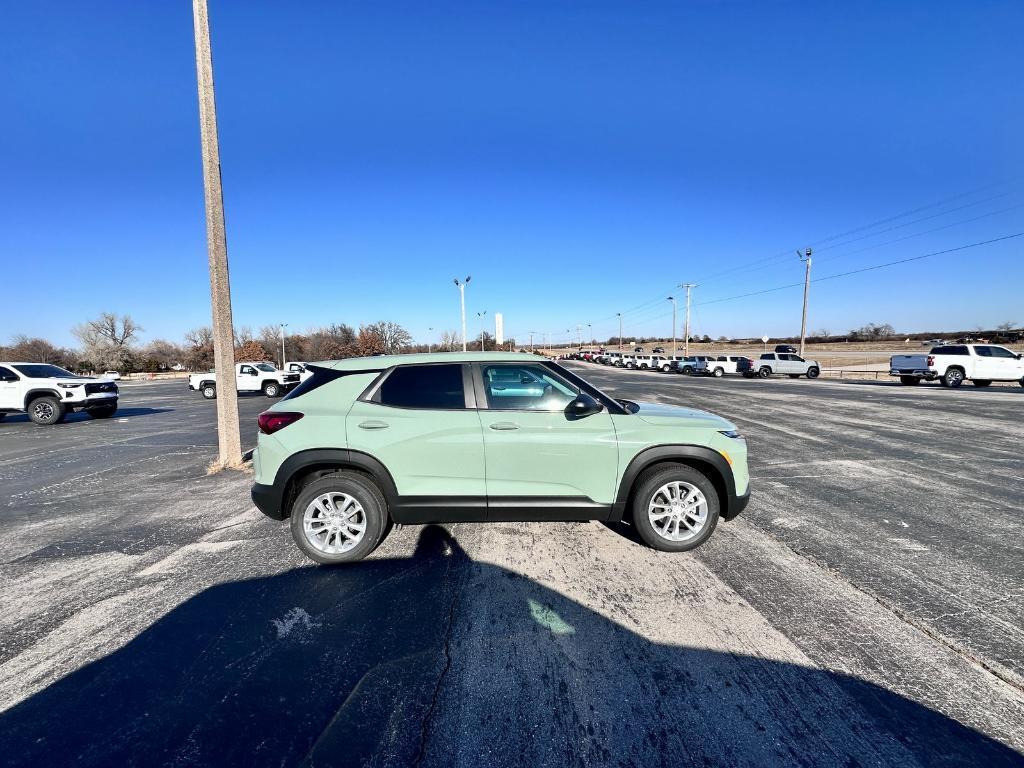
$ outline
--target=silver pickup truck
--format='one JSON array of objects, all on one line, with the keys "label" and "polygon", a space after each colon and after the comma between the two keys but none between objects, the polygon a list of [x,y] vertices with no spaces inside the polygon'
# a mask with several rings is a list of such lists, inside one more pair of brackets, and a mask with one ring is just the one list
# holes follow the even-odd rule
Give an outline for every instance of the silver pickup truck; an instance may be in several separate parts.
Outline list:
[{"label": "silver pickup truck", "polygon": [[795,379],[805,375],[809,379],[815,379],[820,375],[821,367],[817,361],[807,360],[794,353],[767,353],[761,355],[759,360],[749,360],[745,358],[737,363],[737,371],[745,377],[750,378],[756,377],[767,378],[774,374],[783,374]]}]

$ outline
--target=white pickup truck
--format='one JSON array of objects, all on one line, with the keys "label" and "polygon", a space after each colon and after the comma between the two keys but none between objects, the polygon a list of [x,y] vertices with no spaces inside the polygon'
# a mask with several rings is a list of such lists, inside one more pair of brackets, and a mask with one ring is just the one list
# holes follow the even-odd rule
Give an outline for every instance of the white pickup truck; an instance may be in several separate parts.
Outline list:
[{"label": "white pickup truck", "polygon": [[[239,393],[250,392],[261,392],[266,396],[272,398],[280,397],[300,383],[300,374],[280,371],[273,364],[266,362],[243,362],[235,364],[235,374],[236,388]],[[189,389],[201,392],[206,399],[216,399],[216,375],[212,372],[190,374],[188,379]]]},{"label": "white pickup truck", "polygon": [[60,423],[70,411],[83,410],[94,418],[108,418],[116,414],[119,394],[117,385],[108,379],[79,376],[55,365],[40,363],[0,362],[0,422],[9,414],[27,412],[31,420],[37,424],[46,425]]},{"label": "white pickup truck", "polygon": [[303,382],[314,374],[308,368],[308,363],[297,361],[289,361],[285,367],[285,371],[289,373],[297,373],[300,377],[300,382]]},{"label": "white pickup truck", "polygon": [[921,380],[932,381],[938,379],[943,386],[956,388],[969,379],[975,386],[982,387],[988,386],[994,381],[1018,381],[1024,387],[1024,360],[1020,354],[1000,346],[984,344],[960,344],[933,347],[928,354],[897,355],[890,358],[890,375],[899,377],[902,385],[917,385]]},{"label": "white pickup truck", "polygon": [[738,365],[741,360],[748,360],[744,356],[734,355],[722,355],[715,358],[708,357],[697,359],[692,372],[697,375],[706,375],[718,378],[728,374],[739,374]]}]

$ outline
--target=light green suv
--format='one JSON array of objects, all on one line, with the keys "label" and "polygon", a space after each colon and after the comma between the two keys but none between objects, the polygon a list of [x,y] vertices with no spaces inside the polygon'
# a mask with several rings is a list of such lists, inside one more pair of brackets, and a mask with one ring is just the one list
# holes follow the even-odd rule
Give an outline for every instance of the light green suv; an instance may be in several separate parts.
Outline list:
[{"label": "light green suv", "polygon": [[729,520],[741,512],[749,500],[746,443],[731,423],[717,416],[689,408],[613,399],[558,364],[528,353],[437,353],[350,359],[311,365],[312,376],[259,417],[260,437],[254,454],[255,482],[251,494],[258,508],[274,520],[290,518],[292,535],[301,550],[318,563],[331,564],[359,560],[371,552],[394,523],[546,521],[630,521],[645,542],[656,549],[677,552],[695,548],[708,539],[720,518]]}]

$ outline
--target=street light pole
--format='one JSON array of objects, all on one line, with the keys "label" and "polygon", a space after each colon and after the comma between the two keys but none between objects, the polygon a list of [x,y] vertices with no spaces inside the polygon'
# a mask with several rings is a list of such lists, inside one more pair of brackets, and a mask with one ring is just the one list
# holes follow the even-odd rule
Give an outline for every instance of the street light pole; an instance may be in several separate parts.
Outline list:
[{"label": "street light pole", "polygon": [[697,284],[686,283],[679,286],[684,288],[686,292],[686,301],[684,331],[685,336],[684,341],[684,356],[688,356],[688,348],[690,336],[690,321],[691,299],[691,291]]},{"label": "street light pole", "polygon": [[534,336],[535,332],[530,330],[529,334],[530,340],[530,350],[532,354],[534,351]]},{"label": "street light pole", "polygon": [[284,370],[286,366],[285,337],[286,333],[285,328],[289,325],[286,323],[280,323],[281,333],[281,362],[281,369]]},{"label": "street light pole", "polygon": [[592,325],[593,324],[589,323],[587,325],[588,329],[589,341],[590,345],[594,345],[595,341],[593,334]]},{"label": "street light pole", "polygon": [[208,256],[211,289],[214,353],[217,395],[218,464],[222,466],[239,466],[242,461],[236,385],[235,381],[234,338],[218,140],[211,44],[206,0],[193,0],[193,12],[206,220]]},{"label": "street light pole", "polygon": [[480,342],[481,352],[485,351],[484,348],[484,338],[483,323],[483,319],[487,311],[483,310],[478,312],[477,313],[479,319],[480,333]]},{"label": "street light pole", "polygon": [[804,286],[802,315],[801,332],[799,354],[803,358],[805,350],[807,315],[808,309],[810,277],[812,262],[812,249],[807,247],[802,255],[798,249],[797,253],[799,257],[805,264],[805,282]]},{"label": "street light pole", "polygon": [[454,279],[454,283],[459,287],[460,293],[461,324],[462,330],[462,342],[463,352],[467,351],[466,321],[465,302],[465,288],[471,280],[471,276],[467,276],[464,282],[460,282],[458,279]]},{"label": "street light pole", "polygon": [[428,354],[431,353],[431,337],[433,329],[432,327],[428,327]]},{"label": "street light pole", "polygon": [[672,314],[672,356],[675,357],[677,349],[676,323],[677,307],[677,300],[673,295],[666,298],[672,302],[673,309]]},{"label": "street light pole", "polygon": [[616,313],[619,319],[619,327],[618,346],[618,350],[621,351],[622,349],[623,338],[622,313]]}]

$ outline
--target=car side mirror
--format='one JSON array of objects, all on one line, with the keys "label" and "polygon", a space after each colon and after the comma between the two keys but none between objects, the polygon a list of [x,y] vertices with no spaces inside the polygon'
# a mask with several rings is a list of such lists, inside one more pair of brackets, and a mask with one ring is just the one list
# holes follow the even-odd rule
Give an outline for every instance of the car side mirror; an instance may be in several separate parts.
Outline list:
[{"label": "car side mirror", "polygon": [[565,411],[566,417],[571,420],[584,418],[597,413],[601,411],[604,406],[589,394],[581,392],[566,406]]},{"label": "car side mirror", "polygon": [[7,382],[14,382],[18,381],[18,377],[14,375],[10,374],[5,374],[2,376],[0,376],[0,381]]}]

